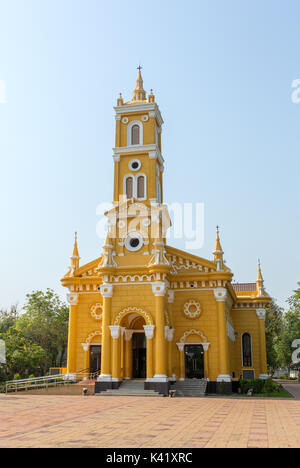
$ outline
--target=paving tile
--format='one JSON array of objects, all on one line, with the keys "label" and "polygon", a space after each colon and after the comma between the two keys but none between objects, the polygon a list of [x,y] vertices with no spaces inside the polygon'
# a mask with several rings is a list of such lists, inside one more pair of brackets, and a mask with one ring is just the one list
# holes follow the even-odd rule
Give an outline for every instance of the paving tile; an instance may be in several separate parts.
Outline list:
[{"label": "paving tile", "polygon": [[53,396],[17,395],[12,396],[0,396],[0,448],[11,447],[24,447],[28,448],[49,447],[96,447],[115,448],[119,447],[136,448],[177,448],[218,447],[235,448],[300,447],[300,401],[294,400],[245,400],[217,398],[197,399],[193,398],[181,399],[165,399],[134,397],[111,397]]}]

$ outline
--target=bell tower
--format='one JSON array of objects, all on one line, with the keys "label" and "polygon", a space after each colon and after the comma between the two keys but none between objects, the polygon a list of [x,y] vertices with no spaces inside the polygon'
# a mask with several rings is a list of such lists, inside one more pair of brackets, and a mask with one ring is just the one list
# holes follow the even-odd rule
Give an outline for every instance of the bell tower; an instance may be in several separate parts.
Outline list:
[{"label": "bell tower", "polygon": [[113,150],[114,168],[114,204],[124,199],[140,202],[163,203],[163,180],[164,160],[161,153],[161,136],[163,121],[159,108],[155,101],[155,97],[152,89],[147,97],[141,72],[142,69],[139,65],[136,84],[131,101],[124,102],[122,95],[119,96],[115,110],[116,127],[115,146]]}]

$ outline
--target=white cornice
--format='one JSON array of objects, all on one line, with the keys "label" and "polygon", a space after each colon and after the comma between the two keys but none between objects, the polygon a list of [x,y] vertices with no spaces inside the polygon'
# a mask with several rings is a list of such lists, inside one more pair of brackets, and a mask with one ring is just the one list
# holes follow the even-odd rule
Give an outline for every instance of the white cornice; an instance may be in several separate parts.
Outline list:
[{"label": "white cornice", "polygon": [[117,115],[120,114],[124,114],[142,112],[147,112],[153,111],[155,112],[155,116],[157,120],[159,125],[162,126],[164,122],[161,115],[158,105],[155,103],[143,103],[139,104],[127,104],[120,106],[113,107]]},{"label": "white cornice", "polygon": [[165,163],[164,162],[164,159],[157,145],[138,145],[136,146],[117,147],[113,148],[113,157],[115,161],[115,155],[126,155],[132,153],[148,153],[151,160],[152,159],[158,159],[161,164]]}]

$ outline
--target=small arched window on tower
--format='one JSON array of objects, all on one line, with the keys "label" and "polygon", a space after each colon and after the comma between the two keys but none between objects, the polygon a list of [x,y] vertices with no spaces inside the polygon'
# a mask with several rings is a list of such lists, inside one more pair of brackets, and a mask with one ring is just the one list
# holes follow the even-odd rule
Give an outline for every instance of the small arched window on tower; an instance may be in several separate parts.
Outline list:
[{"label": "small arched window on tower", "polygon": [[252,348],[251,337],[249,333],[244,333],[242,337],[242,347],[243,363],[243,367],[252,367]]},{"label": "small arched window on tower", "polygon": [[139,125],[136,124],[132,126],[131,133],[131,144],[134,145],[139,145],[140,143],[140,129]]},{"label": "small arched window on tower", "polygon": [[137,181],[137,198],[140,199],[144,199],[145,197],[145,176],[141,175],[139,175]]},{"label": "small arched window on tower", "polygon": [[126,195],[127,199],[129,199],[133,197],[133,177],[127,177],[126,182]]}]

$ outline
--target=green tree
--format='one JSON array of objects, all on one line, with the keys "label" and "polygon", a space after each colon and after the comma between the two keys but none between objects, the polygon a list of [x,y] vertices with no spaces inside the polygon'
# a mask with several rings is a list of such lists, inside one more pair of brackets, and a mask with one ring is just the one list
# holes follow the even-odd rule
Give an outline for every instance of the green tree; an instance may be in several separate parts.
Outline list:
[{"label": "green tree", "polygon": [[10,328],[14,326],[19,315],[17,307],[17,305],[12,305],[14,306],[11,306],[10,310],[0,310],[0,333],[6,333]]},{"label": "green tree", "polygon": [[4,339],[6,346],[6,364],[0,367],[0,379],[1,381],[12,379],[16,373],[20,374],[21,378],[25,378],[32,374],[39,375],[45,359],[45,352],[41,347],[25,338],[21,332],[16,330],[14,327],[10,327],[10,329],[5,333],[0,334],[0,339]]},{"label": "green tree", "polygon": [[68,327],[68,306],[60,300],[59,296],[49,288],[46,292],[40,291],[35,291],[26,296],[27,300],[24,308],[24,313],[20,316],[16,322],[15,327],[26,339],[42,348],[45,352],[45,356],[43,366],[43,373],[46,374],[50,366],[58,366],[62,367],[66,358]]},{"label": "green tree", "polygon": [[266,329],[266,339],[267,357],[267,361],[269,369],[272,373],[280,364],[277,348],[279,343],[283,324],[283,316],[284,312],[283,308],[279,307],[273,299],[270,305],[266,312],[266,323],[265,321]]},{"label": "green tree", "polygon": [[286,366],[290,367],[291,363],[291,356],[293,352],[292,344],[295,339],[300,339],[300,287],[294,293],[288,300],[289,307],[288,311],[284,314],[283,319],[283,324],[279,339],[276,348],[278,356],[279,361],[282,366]]}]

